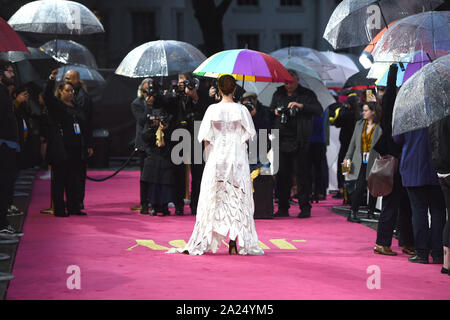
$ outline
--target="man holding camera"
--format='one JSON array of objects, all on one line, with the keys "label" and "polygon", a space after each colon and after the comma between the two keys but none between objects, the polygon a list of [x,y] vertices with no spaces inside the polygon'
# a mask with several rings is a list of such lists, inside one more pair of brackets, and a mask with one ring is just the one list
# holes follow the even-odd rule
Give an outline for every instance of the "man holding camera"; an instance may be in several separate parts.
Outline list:
[{"label": "man holding camera", "polygon": [[[191,175],[192,179],[191,184],[192,191],[191,194],[191,201],[190,205],[192,214],[196,215],[197,206],[203,169],[203,164],[198,164],[194,163],[194,144],[199,142],[195,139],[194,125],[195,121],[201,121],[208,106],[206,102],[209,98],[205,98],[206,94],[200,88],[200,83],[197,79],[193,78],[191,73],[182,73],[178,75],[178,85],[174,95],[168,99],[171,111],[174,117],[175,129],[179,128],[183,128],[189,131],[191,138]],[[176,165],[175,174],[178,182],[175,186],[175,215],[184,215],[184,201],[186,190],[186,164]]]},{"label": "man holding camera", "polygon": [[314,92],[299,85],[299,78],[297,74],[294,70],[288,70],[294,81],[287,83],[283,86],[278,88],[272,97],[271,108],[276,116],[272,127],[279,130],[279,170],[277,176],[277,180],[279,196],[279,208],[277,213],[275,213],[275,217],[289,217],[289,203],[292,180],[292,173],[296,172],[300,211],[298,218],[307,218],[311,216],[311,205],[309,202],[309,196],[311,192],[311,180],[310,176],[311,164],[309,152],[309,145],[313,127],[313,116],[322,114],[323,110]]},{"label": "man holding camera", "polygon": [[0,60],[0,235],[13,236],[22,236],[23,234],[16,231],[9,223],[7,219],[8,208],[10,204],[10,200],[13,193],[17,169],[16,163],[17,157],[17,152],[20,151],[18,127],[13,104],[8,87],[14,84],[14,70],[11,63]]},{"label": "man holding camera", "polygon": [[145,158],[142,173],[141,171],[140,183],[142,214],[148,214],[149,209],[148,204],[151,203],[153,208],[150,214],[155,217],[159,212],[165,216],[170,215],[168,207],[168,203],[173,201],[174,167],[171,161],[171,141],[170,134],[173,127],[171,124],[172,117],[167,110],[162,93],[156,83],[152,82],[148,82],[148,87],[145,93],[145,99],[146,106],[138,121],[142,127],[141,139],[145,153]]},{"label": "man holding camera", "polygon": [[[267,130],[268,135],[272,127],[273,115],[270,109],[257,100],[257,94],[253,92],[245,92],[242,97],[242,104],[247,107],[252,117],[257,134],[254,138],[257,144],[257,154],[258,166],[260,166],[259,151],[259,141],[257,140],[259,137],[259,130],[263,129]],[[267,138],[267,144],[269,141]],[[267,145],[267,146],[269,150],[269,145]],[[252,163],[250,163],[250,164],[252,168]]]}]

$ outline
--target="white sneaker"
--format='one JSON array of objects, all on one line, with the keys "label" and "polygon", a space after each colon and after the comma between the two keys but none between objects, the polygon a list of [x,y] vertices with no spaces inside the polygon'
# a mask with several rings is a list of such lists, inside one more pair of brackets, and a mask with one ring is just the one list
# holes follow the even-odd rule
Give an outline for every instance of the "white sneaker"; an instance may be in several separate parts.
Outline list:
[{"label": "white sneaker", "polygon": [[41,176],[40,177],[41,180],[50,180],[51,178],[51,172],[49,171],[47,171],[47,173]]},{"label": "white sneaker", "polygon": [[23,232],[19,232],[14,229],[11,225],[9,225],[5,227],[0,229],[0,237],[21,237],[25,234]]}]

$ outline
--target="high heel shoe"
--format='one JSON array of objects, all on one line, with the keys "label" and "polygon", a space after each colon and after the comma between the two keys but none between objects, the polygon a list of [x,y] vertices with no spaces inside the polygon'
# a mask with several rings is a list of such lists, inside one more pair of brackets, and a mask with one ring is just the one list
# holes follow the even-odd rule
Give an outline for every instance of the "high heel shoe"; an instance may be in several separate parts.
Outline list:
[{"label": "high heel shoe", "polygon": [[236,255],[237,253],[237,246],[236,241],[230,240],[229,245],[229,255]]}]

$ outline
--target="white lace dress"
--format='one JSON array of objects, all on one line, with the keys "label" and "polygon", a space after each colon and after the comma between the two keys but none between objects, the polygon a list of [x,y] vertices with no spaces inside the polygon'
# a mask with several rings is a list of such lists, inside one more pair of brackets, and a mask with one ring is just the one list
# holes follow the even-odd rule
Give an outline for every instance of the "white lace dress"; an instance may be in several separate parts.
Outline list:
[{"label": "white lace dress", "polygon": [[206,140],[211,143],[205,152],[207,159],[202,178],[195,226],[190,239],[185,248],[171,249],[168,253],[182,252],[187,251],[192,255],[200,255],[211,250],[214,254],[219,248],[223,240],[229,236],[230,240],[237,240],[239,254],[261,255],[265,253],[260,246],[254,223],[254,205],[248,159],[248,153],[246,141],[255,135],[255,128],[249,112],[243,105],[235,103],[220,103],[209,106],[201,123],[198,138],[199,142]]}]

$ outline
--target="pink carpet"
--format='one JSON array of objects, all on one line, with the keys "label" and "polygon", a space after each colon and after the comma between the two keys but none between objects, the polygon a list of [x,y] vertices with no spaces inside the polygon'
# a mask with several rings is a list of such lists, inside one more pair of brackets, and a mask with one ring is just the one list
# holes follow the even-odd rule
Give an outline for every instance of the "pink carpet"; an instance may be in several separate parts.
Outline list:
[{"label": "pink carpet", "polygon": [[[143,216],[128,209],[138,203],[138,172],[123,172],[114,178],[103,183],[87,182],[86,217],[57,218],[39,213],[40,209],[47,208],[49,204],[49,181],[36,180],[24,231],[25,235],[20,243],[13,272],[16,278],[10,283],[7,299],[214,299],[284,300],[299,299],[450,299],[450,277],[440,274],[440,265],[425,265],[409,263],[394,239],[393,249],[401,254],[395,257],[375,255],[372,250],[377,233],[365,226],[347,222],[345,218],[331,212],[328,208],[341,202],[329,200],[313,206],[311,219],[297,219],[298,208],[291,208],[292,217],[269,220],[256,220],[256,228],[260,239],[266,247],[265,256],[229,256],[225,245],[217,255],[190,256],[179,254],[167,254],[163,252],[175,240],[188,240],[192,231],[195,219],[188,211],[184,217],[174,216],[166,217]],[[66,283],[71,274],[66,272],[70,265],[79,266],[81,289],[69,290]],[[380,289],[369,289],[367,283],[373,272],[366,272],[369,266],[377,266],[380,271]],[[90,177],[105,177],[106,172],[89,172]]]}]

